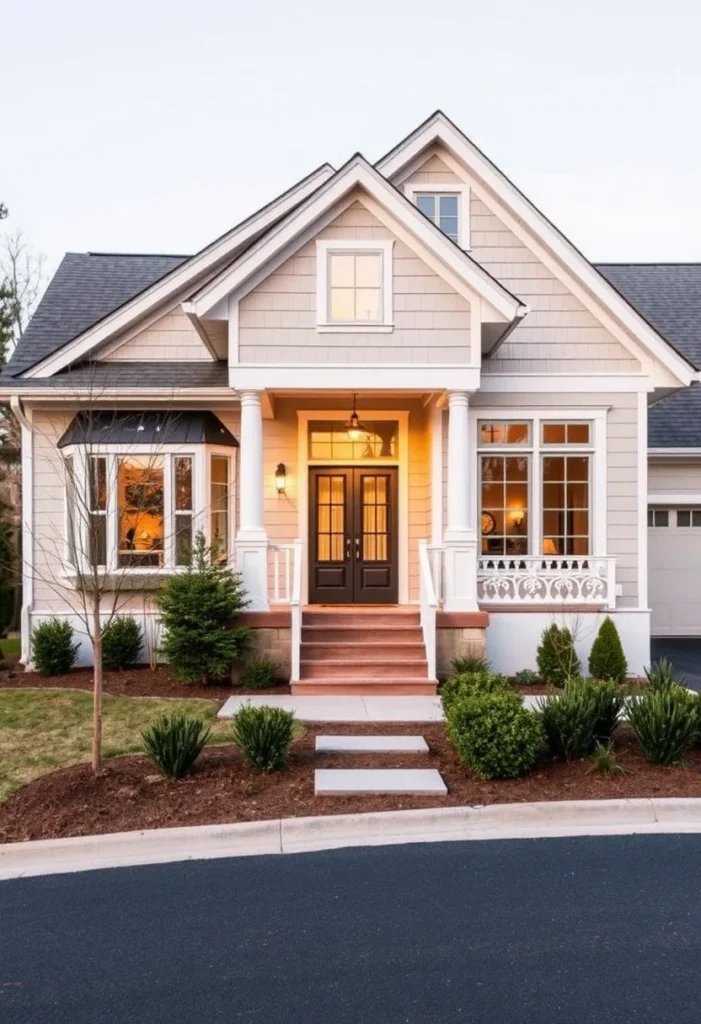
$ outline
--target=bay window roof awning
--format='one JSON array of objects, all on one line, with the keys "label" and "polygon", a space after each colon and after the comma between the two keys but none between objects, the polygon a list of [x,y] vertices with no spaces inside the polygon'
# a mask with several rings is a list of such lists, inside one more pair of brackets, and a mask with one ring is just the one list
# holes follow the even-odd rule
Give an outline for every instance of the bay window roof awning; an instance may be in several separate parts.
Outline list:
[{"label": "bay window roof awning", "polygon": [[128,446],[143,444],[153,445],[172,444],[207,444],[238,447],[238,441],[226,426],[210,411],[173,410],[169,411],[117,411],[103,410],[95,411],[81,410],[74,418],[58,442],[58,448],[74,445],[116,444]]}]

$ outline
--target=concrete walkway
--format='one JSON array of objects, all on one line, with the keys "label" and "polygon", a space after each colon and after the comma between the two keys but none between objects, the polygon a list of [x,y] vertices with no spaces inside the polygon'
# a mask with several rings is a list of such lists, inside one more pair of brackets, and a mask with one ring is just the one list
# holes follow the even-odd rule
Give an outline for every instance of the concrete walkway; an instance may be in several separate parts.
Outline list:
[{"label": "concrete walkway", "polygon": [[[393,696],[365,697],[361,696],[317,697],[296,697],[284,695],[264,696],[231,696],[224,704],[218,714],[218,718],[231,718],[242,705],[249,703],[254,706],[274,706],[295,712],[298,719],[310,722],[329,722],[346,723],[369,722],[437,722],[443,719],[440,699],[432,697]],[[526,694],[525,703],[526,707],[536,707],[537,697]]]}]

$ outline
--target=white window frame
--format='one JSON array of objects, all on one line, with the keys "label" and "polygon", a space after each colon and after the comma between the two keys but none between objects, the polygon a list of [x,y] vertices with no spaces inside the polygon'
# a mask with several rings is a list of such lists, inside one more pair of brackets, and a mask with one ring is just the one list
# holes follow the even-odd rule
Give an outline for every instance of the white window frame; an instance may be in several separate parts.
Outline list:
[{"label": "white window frame", "polygon": [[470,186],[460,182],[415,182],[404,185],[404,191],[406,196],[415,207],[417,195],[432,194],[454,194],[458,196],[458,246],[465,251],[469,251],[471,247],[470,226]]},{"label": "white window frame", "polygon": [[[360,333],[364,334],[379,333],[388,333],[394,330],[393,309],[393,250],[394,240],[381,239],[353,240],[316,240],[317,316],[317,332],[322,333]],[[381,293],[382,305],[382,313],[380,321],[367,323],[354,322],[342,323],[330,321],[328,304],[329,286],[328,271],[329,257],[330,253],[356,253],[380,254],[382,263]]]},{"label": "white window frame", "polygon": [[[580,408],[575,410],[484,407],[474,407],[470,409],[471,471],[472,514],[478,541],[481,542],[481,488],[480,457],[484,454],[525,454],[529,460],[529,512],[528,555],[542,556],[542,457],[550,455],[588,455],[590,460],[590,509],[590,557],[606,557],[607,551],[607,408]],[[479,421],[527,422],[531,423],[531,439],[529,444],[480,445],[479,440]],[[543,422],[591,423],[590,444],[581,444],[541,445]],[[578,557],[560,555],[552,557]]]},{"label": "white window frame", "polygon": [[[123,573],[136,576],[187,572],[187,566],[175,564],[175,524],[174,461],[176,457],[192,458],[193,538],[201,530],[210,543],[210,467],[212,454],[228,458],[229,506],[228,511],[229,547],[226,564],[234,564],[235,512],[236,507],[235,482],[236,464],[235,449],[229,446],[199,444],[190,446],[171,444],[153,445],[143,444],[127,446],[116,444],[76,445],[65,446],[61,453],[63,458],[72,457],[76,489],[80,488],[81,495],[88,496],[88,466],[90,457],[105,457],[107,461],[107,550],[106,565],[98,567],[100,574]],[[119,458],[163,458],[164,490],[164,541],[162,566],[118,566],[119,513],[117,499],[117,470]],[[76,538],[76,560],[82,563],[78,566],[67,565],[66,576],[74,575],[76,569],[83,573],[94,572],[87,557],[87,516],[78,519],[77,528],[84,536]],[[68,511],[66,508],[64,542],[66,550],[68,546]],[[64,501],[67,493],[67,478],[64,482]]]}]

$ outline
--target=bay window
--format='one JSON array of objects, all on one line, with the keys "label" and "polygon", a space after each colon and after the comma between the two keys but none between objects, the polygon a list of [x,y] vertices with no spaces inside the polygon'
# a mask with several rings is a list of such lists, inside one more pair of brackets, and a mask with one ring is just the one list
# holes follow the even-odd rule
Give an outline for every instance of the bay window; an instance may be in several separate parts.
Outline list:
[{"label": "bay window", "polygon": [[594,457],[593,438],[595,423],[589,421],[555,420],[534,412],[532,420],[479,420],[477,429],[478,443],[481,549],[483,555],[502,555],[585,556],[594,553],[593,518]]},{"label": "bay window", "polygon": [[221,456],[213,455],[211,459],[210,484],[210,532],[213,557],[218,561],[224,561],[228,558],[229,548],[229,458]]},{"label": "bay window", "polygon": [[165,525],[164,460],[160,457],[129,456],[117,457],[118,567],[159,567],[163,566]]}]

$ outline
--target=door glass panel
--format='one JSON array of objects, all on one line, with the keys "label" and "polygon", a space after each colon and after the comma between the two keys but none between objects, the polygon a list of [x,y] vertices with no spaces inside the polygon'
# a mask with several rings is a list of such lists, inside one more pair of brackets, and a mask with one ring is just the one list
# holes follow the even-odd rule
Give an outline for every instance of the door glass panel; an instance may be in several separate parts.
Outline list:
[{"label": "door glass panel", "polygon": [[389,556],[389,495],[388,478],[383,475],[368,475],[362,477],[362,488],[361,492],[363,529],[362,538],[362,560],[367,561],[387,561]]},{"label": "door glass panel", "polygon": [[342,562],[344,558],[345,514],[345,477],[341,475],[319,476],[317,478],[317,536],[316,540],[317,558],[318,562]]}]

